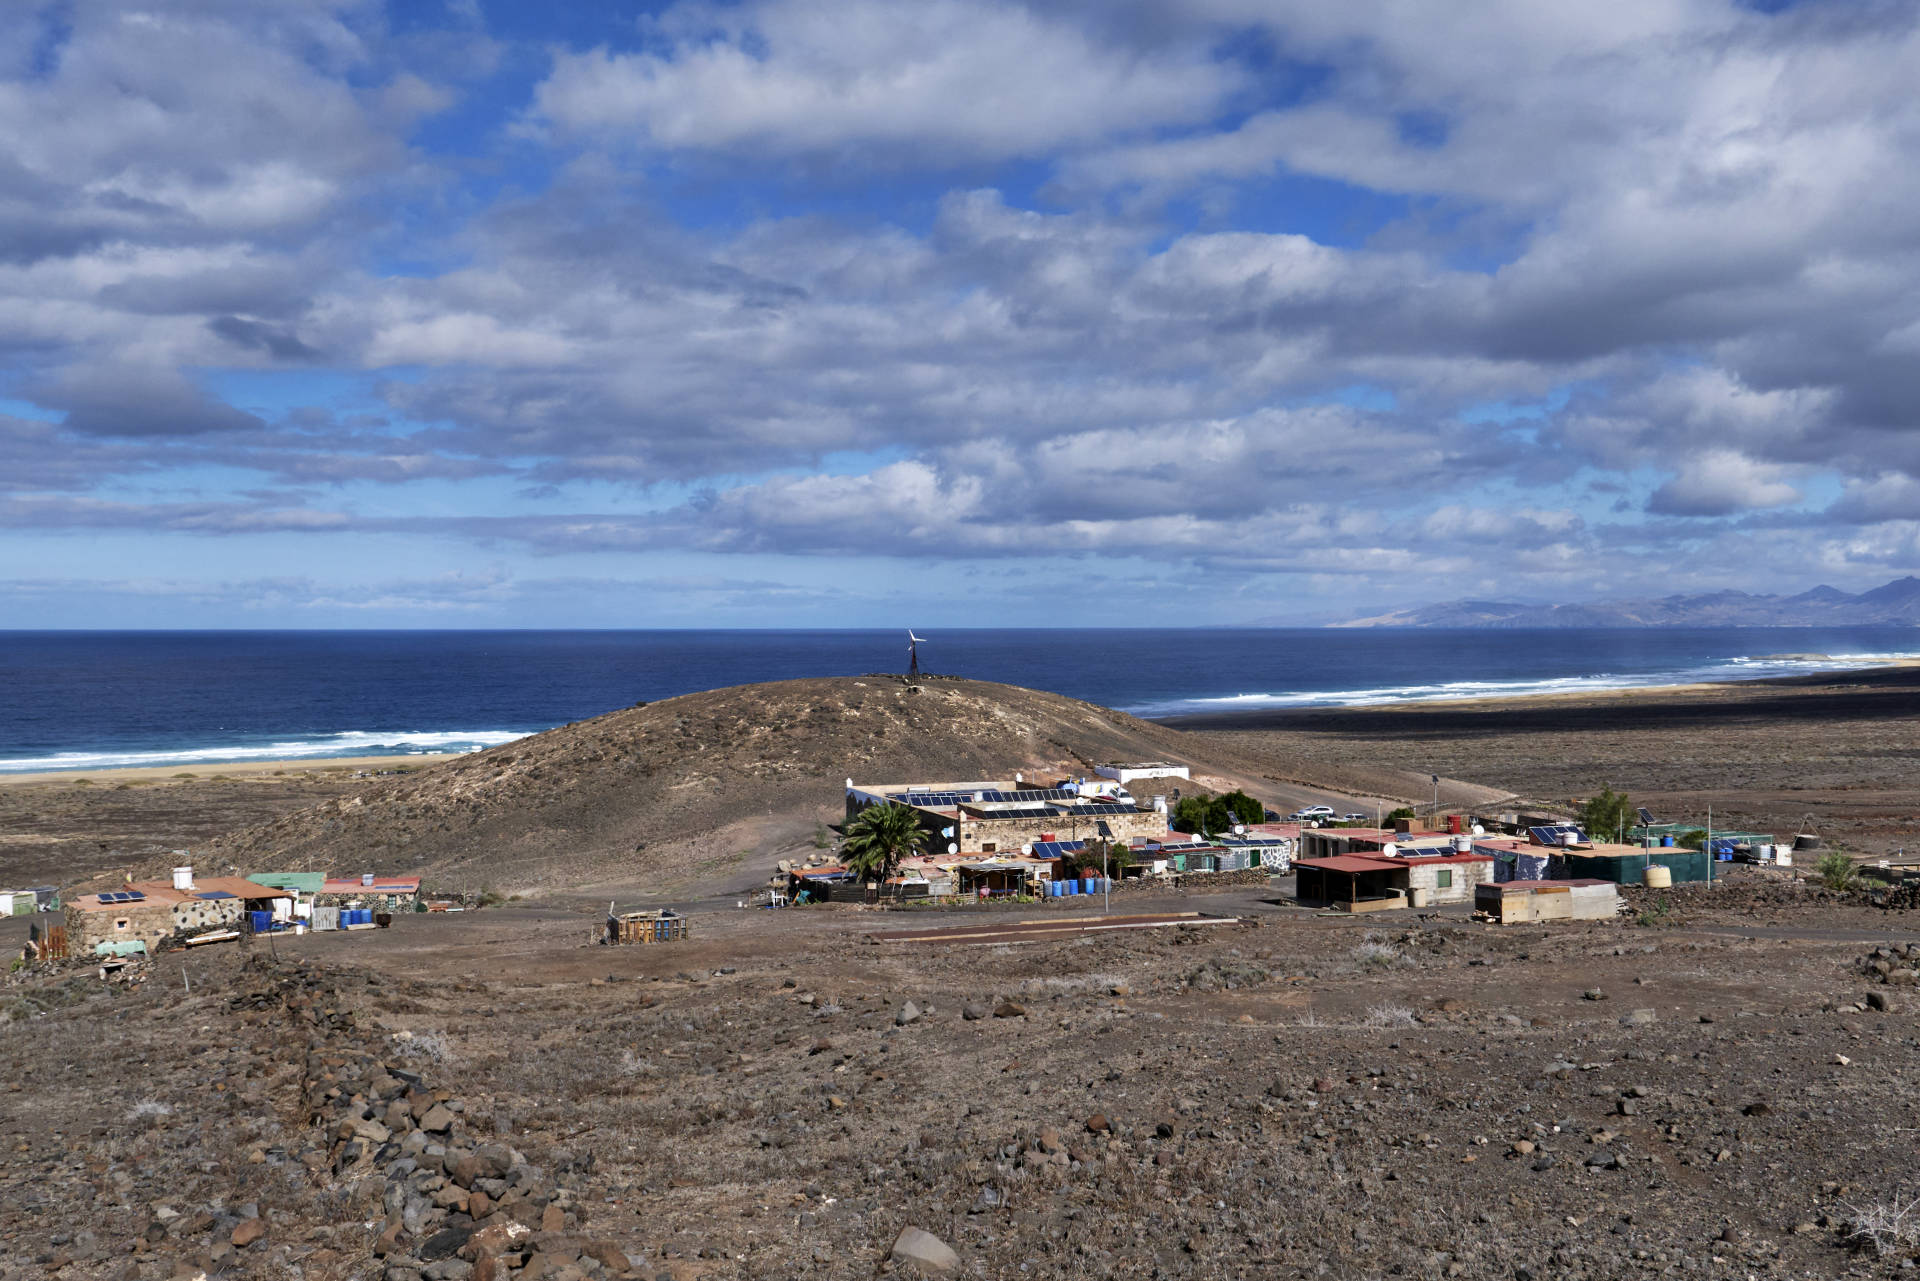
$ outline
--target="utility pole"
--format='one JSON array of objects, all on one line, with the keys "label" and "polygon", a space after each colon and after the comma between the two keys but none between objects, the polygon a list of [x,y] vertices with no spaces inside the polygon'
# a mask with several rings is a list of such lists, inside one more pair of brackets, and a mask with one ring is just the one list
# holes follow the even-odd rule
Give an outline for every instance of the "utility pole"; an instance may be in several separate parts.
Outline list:
[{"label": "utility pole", "polygon": [[1707,858],[1707,884],[1711,889],[1713,881],[1713,874],[1714,854],[1712,844],[1712,818],[1711,805],[1709,804],[1707,811],[1707,837],[1705,845],[1705,850]]}]

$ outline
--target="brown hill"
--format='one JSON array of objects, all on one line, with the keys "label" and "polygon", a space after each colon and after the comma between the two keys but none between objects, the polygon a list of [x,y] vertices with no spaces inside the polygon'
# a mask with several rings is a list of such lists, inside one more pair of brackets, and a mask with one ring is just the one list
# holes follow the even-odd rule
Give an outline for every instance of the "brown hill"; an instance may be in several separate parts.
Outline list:
[{"label": "brown hill", "polygon": [[1201,785],[1241,787],[1282,800],[1269,771],[1237,749],[1078,700],[1012,686],[961,680],[930,680],[916,692],[892,677],[793,680],[700,692],[610,713],[455,760],[225,836],[208,851],[218,860],[253,869],[419,872],[433,885],[510,892],[683,893],[757,885],[777,859],[813,849],[821,824],[840,820],[844,779],[874,782],[1006,777],[1013,771],[1089,773],[1098,761],[1168,757],[1190,763]]}]

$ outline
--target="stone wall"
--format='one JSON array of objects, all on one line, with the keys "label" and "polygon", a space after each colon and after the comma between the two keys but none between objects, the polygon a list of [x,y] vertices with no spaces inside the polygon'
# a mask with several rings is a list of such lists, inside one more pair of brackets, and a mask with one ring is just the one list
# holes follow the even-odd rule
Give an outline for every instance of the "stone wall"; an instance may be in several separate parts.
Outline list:
[{"label": "stone wall", "polygon": [[172,906],[164,903],[131,903],[117,905],[113,908],[86,909],[70,904],[64,909],[70,955],[91,956],[97,942],[144,940],[150,953],[174,933]]},{"label": "stone wall", "polygon": [[171,915],[176,932],[197,932],[204,929],[239,926],[243,921],[247,911],[244,900],[232,898],[213,900],[194,900],[174,905]]},{"label": "stone wall", "polygon": [[998,853],[1018,852],[1021,845],[1038,841],[1048,834],[1060,841],[1086,840],[1098,836],[1096,821],[1106,821],[1116,841],[1129,843],[1166,837],[1168,831],[1166,815],[1148,811],[1131,814],[1103,814],[1096,817],[1031,819],[963,819],[959,826],[958,842],[962,853],[982,853],[986,844],[995,844]]}]

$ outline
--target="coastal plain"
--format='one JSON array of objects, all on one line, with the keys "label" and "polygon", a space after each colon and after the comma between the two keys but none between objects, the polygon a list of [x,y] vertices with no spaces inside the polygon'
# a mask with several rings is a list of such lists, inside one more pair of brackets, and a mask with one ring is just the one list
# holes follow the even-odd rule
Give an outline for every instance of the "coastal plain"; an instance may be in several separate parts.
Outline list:
[{"label": "coastal plain", "polygon": [[[1605,781],[1659,804],[1794,819],[1874,853],[1915,808],[1912,681],[1895,672],[1810,681],[1157,724],[1052,695],[969,682],[798,681],[668,699],[396,776],[304,764],[118,788],[107,773],[0,788],[0,826],[39,859],[73,858],[59,881],[162,869],[180,847],[206,866],[414,871],[449,889],[490,885],[522,897],[482,912],[399,916],[390,930],[257,939],[247,947],[168,953],[109,983],[82,967],[8,977],[0,1042],[0,1280],[220,1276],[336,1281],[573,1281],[800,1277],[1777,1278],[1912,1275],[1911,1055],[1920,1042],[1920,935],[1907,914],[1758,868],[1706,887],[1626,891],[1627,911],[1612,921],[1488,927],[1455,910],[1356,917],[1294,907],[1284,881],[1125,889],[1113,911],[1176,917],[1172,925],[1024,942],[887,941],[990,921],[1098,919],[1099,900],[880,912],[845,904],[774,912],[734,907],[779,858],[817,852],[846,778],[983,777],[1002,768],[1076,769],[1118,754],[1178,757],[1209,787],[1244,786],[1275,806],[1429,800],[1431,772],[1454,803],[1573,799]],[[694,928],[683,944],[595,946],[606,901],[681,903]]]}]

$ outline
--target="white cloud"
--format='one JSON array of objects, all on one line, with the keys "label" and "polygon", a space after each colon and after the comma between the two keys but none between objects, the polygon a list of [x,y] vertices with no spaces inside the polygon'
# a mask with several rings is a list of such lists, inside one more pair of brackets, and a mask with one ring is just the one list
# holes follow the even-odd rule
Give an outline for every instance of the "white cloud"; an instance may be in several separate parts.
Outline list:
[{"label": "white cloud", "polygon": [[1658,488],[1649,500],[1648,511],[1660,515],[1691,516],[1723,516],[1756,509],[1777,507],[1798,501],[1802,493],[1783,478],[1783,469],[1726,449],[1715,449],[1687,460],[1673,478]]},{"label": "white cloud", "polygon": [[660,53],[562,52],[535,96],[537,116],[569,130],[610,131],[663,147],[796,153],[868,145],[914,148],[915,162],[1042,154],[1051,149],[1209,117],[1245,79],[1235,67],[1209,58],[1199,43],[1146,51],[1103,44],[1084,27],[1016,4],[927,0],[908,6],[861,0],[825,5],[794,0],[762,0],[734,13],[684,7],[665,21],[666,30],[696,29]]}]

